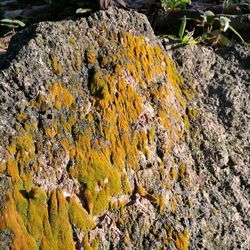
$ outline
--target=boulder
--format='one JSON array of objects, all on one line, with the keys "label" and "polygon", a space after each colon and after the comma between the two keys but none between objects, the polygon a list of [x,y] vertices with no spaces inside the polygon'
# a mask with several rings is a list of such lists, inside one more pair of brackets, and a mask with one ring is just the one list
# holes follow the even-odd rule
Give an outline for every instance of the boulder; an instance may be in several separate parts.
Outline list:
[{"label": "boulder", "polygon": [[0,168],[1,178],[1,238],[14,249],[67,249],[95,247],[100,249],[115,248],[143,248],[152,249],[167,245],[181,249],[187,249],[189,242],[189,225],[186,220],[189,209],[189,187],[190,179],[189,170],[192,160],[186,152],[187,146],[185,139],[189,133],[189,121],[186,112],[186,99],[192,95],[193,90],[183,82],[174,65],[173,61],[156,38],[145,16],[132,11],[110,9],[106,12],[101,11],[87,18],[76,21],[48,22],[33,25],[23,32],[15,36],[1,66],[0,99],[2,104],[0,112],[1,156]]},{"label": "boulder", "polygon": [[249,84],[249,48],[240,45],[219,52],[202,46],[180,48],[172,54],[166,52],[154,33],[145,16],[134,11],[108,9],[76,21],[46,22],[31,26],[13,38],[8,52],[0,58],[0,136],[0,249],[7,249],[193,249],[248,249],[249,241],[248,209],[249,205]]}]

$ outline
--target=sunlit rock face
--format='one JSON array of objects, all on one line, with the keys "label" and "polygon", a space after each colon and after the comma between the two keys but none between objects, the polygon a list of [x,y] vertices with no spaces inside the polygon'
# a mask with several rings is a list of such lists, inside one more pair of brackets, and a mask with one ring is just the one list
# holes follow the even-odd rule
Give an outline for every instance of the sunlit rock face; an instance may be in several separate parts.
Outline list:
[{"label": "sunlit rock face", "polygon": [[[1,71],[1,101],[3,105],[0,112],[1,144],[1,176],[3,185],[1,226],[2,236],[15,249],[19,247],[26,249],[71,249],[86,246],[110,248],[112,244],[115,248],[126,247],[159,246],[165,244],[188,247],[189,241],[188,225],[181,225],[172,215],[184,216],[184,200],[188,199],[188,193],[190,177],[188,163],[181,161],[185,153],[185,137],[188,136],[189,122],[186,113],[186,104],[187,96],[192,95],[192,90],[184,84],[173,63],[154,36],[146,17],[135,12],[127,12],[123,10],[111,9],[106,12],[99,12],[85,19],[77,21],[47,22],[32,27],[17,36],[5,58],[5,69]],[[151,239],[161,228],[165,228],[156,241]],[[181,192],[183,184],[187,193]]]},{"label": "sunlit rock face", "polygon": [[[220,144],[222,137],[215,146],[213,128],[217,134],[226,134],[226,128],[214,122],[216,111],[210,112],[213,106],[222,107],[214,98],[211,91],[208,108],[206,94],[216,74],[208,74],[210,69],[221,69],[216,62],[227,62],[214,55],[212,51],[197,47],[192,51],[180,51],[174,55],[185,80],[179,74],[172,59],[166,53],[154,34],[145,16],[133,11],[110,9],[93,14],[87,18],[76,21],[48,22],[33,26],[14,37],[9,50],[1,59],[0,96],[1,105],[0,112],[0,248],[7,249],[159,249],[198,249],[202,246],[209,249],[219,247],[223,235],[220,226],[223,222],[227,229],[233,225],[226,222],[227,215],[239,217],[241,228],[246,231],[243,213],[235,214],[226,205],[232,194],[220,196],[220,187],[216,179],[223,183],[227,164],[231,167],[229,144]],[[240,195],[241,208],[245,209],[245,178],[240,185],[236,180],[233,187]],[[231,100],[240,112],[247,106],[247,99],[243,96],[246,105],[236,105],[236,94],[224,95]],[[223,243],[228,249],[236,246],[227,233]],[[237,224],[235,230],[228,231],[240,241]],[[250,174],[242,161],[241,169],[245,176]],[[241,71],[242,79],[248,79],[247,72]],[[214,203],[215,196],[220,198],[221,205]],[[247,124],[247,118],[242,118],[242,126]],[[211,235],[220,232],[219,240]],[[245,54],[239,49],[239,57]],[[232,70],[237,66],[237,59]],[[242,145],[247,145],[247,138]],[[241,62],[247,62],[247,57]]]}]

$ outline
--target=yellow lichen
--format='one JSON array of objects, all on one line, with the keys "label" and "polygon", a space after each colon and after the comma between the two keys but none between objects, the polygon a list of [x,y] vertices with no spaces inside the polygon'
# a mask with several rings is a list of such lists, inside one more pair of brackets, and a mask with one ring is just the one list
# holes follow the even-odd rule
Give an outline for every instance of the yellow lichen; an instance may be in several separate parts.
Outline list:
[{"label": "yellow lichen", "polygon": [[188,109],[188,114],[187,114],[189,119],[192,120],[198,116],[199,114],[199,113],[196,109],[192,108],[193,109]]},{"label": "yellow lichen", "polygon": [[[176,125],[185,122],[185,128],[189,129],[188,117],[178,112],[180,107],[186,108],[186,104],[182,89],[183,81],[175,69],[173,63],[161,49],[158,45],[150,45],[143,36],[137,36],[127,33],[118,34],[109,34],[106,38],[116,43],[121,43],[116,52],[107,51],[108,55],[101,59],[101,68],[94,69],[93,76],[89,83],[91,98],[92,109],[86,114],[80,109],[75,101],[75,96],[80,99],[83,86],[75,78],[73,88],[69,83],[65,85],[58,81],[51,84],[47,93],[40,93],[35,100],[30,102],[32,108],[41,111],[56,108],[56,114],[61,114],[56,119],[52,118],[43,127],[45,133],[38,132],[38,125],[28,117],[25,113],[21,113],[17,119],[21,125],[16,136],[10,138],[7,148],[8,156],[5,164],[1,163],[0,172],[6,169],[11,178],[13,189],[7,197],[7,208],[0,222],[1,228],[9,228],[13,233],[13,249],[74,249],[72,224],[86,233],[82,243],[86,249],[95,249],[99,246],[97,239],[90,243],[88,239],[87,232],[95,226],[91,216],[101,214],[112,205],[111,197],[122,193],[131,194],[132,190],[127,180],[126,169],[138,170],[140,155],[144,153],[145,159],[150,159],[150,147],[156,143],[156,128],[136,128],[139,118],[144,117],[150,123],[150,115],[145,114],[144,97],[153,99],[156,104],[156,118],[165,129],[168,136],[167,146],[163,149],[165,154],[170,154],[174,143],[181,138],[183,134],[182,127]],[[73,163],[68,168],[69,174],[81,184],[80,195],[83,206],[75,197],[66,199],[59,189],[48,193],[32,184],[33,177],[31,169],[36,172],[44,164],[42,155],[37,154],[45,151],[47,160],[56,171],[63,157]],[[80,71],[84,55],[76,50],[71,57],[71,70]],[[187,244],[187,233],[177,235],[175,242],[177,248],[184,250]],[[55,74],[61,75],[65,72],[55,55],[50,62]],[[151,197],[162,213],[165,209],[166,204],[162,195],[156,194]],[[86,52],[87,62],[92,65],[97,63],[97,51],[94,47]],[[127,201],[118,200],[116,206],[121,212],[125,210]],[[142,186],[137,186],[137,192],[142,196],[150,196]],[[173,167],[169,174],[175,182],[178,178],[178,173]],[[177,208],[177,202],[174,198],[170,203],[174,212]],[[185,170],[180,166],[179,172],[181,177],[185,175]],[[97,36],[99,44],[104,43],[104,39]],[[165,82],[158,86],[157,82],[164,78]],[[69,38],[69,42],[74,44],[77,40]],[[116,65],[113,69],[106,65]]]},{"label": "yellow lichen", "polygon": [[68,39],[69,43],[73,44],[74,46],[75,42],[76,44],[77,38],[73,36]]},{"label": "yellow lichen", "polygon": [[17,116],[17,121],[21,122],[26,119],[26,114],[22,112]]},{"label": "yellow lichen", "polygon": [[184,233],[178,233],[176,236],[176,238],[174,242],[175,242],[175,245],[178,250],[188,250],[189,244],[189,234],[187,229],[186,229],[182,232]]},{"label": "yellow lichen", "polygon": [[43,130],[45,130],[45,133],[47,136],[52,138],[55,137],[58,131],[58,126],[56,121],[55,121],[51,123],[50,126],[51,127],[47,127]]},{"label": "yellow lichen", "polygon": [[178,173],[176,169],[175,168],[171,168],[170,173],[172,180],[176,182],[178,179]]},{"label": "yellow lichen", "polygon": [[62,104],[63,105],[67,108],[70,108],[74,101],[74,97],[67,88],[63,87],[62,83],[58,82],[57,82],[53,84],[51,88],[51,99],[54,103],[54,104],[57,109],[61,109]]},{"label": "yellow lichen", "polygon": [[139,195],[142,196],[146,196],[148,193],[147,192],[142,186],[138,185],[137,184],[137,189],[136,189]]},{"label": "yellow lichen", "polygon": [[95,64],[97,60],[97,55],[95,50],[89,50],[86,52],[87,62],[90,64]]},{"label": "yellow lichen", "polygon": [[181,177],[184,177],[186,172],[186,168],[184,163],[183,162],[180,166],[179,173]]},{"label": "yellow lichen", "polygon": [[63,67],[61,65],[59,62],[57,57],[55,56],[53,56],[51,60],[51,64],[52,68],[56,74],[61,75],[64,71]]}]

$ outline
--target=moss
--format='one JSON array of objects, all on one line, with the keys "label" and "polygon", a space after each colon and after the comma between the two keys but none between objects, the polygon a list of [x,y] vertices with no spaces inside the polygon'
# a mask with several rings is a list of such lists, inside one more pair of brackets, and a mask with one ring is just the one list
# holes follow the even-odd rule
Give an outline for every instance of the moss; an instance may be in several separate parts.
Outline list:
[{"label": "moss", "polygon": [[69,217],[71,224],[73,224],[78,228],[85,232],[89,231],[89,230],[94,228],[95,224],[92,218],[81,205],[77,200],[76,197],[74,197],[70,199],[69,206]]},{"label": "moss", "polygon": [[[61,192],[58,190],[52,192],[50,201],[49,206],[49,218],[53,234],[53,238],[56,240],[56,244],[59,250],[60,249],[74,249],[74,243],[72,237],[72,233],[71,226],[69,221],[69,217],[68,210],[69,206],[68,203]],[[62,217],[63,219],[63,224],[62,221]]]},{"label": "moss", "polygon": [[7,163],[7,169],[8,173],[11,178],[13,183],[18,182],[20,179],[19,175],[18,166],[16,162],[13,158],[8,158]]},{"label": "moss", "polygon": [[83,238],[82,245],[83,243],[84,250],[93,250],[89,242],[88,235],[86,234]]},{"label": "moss", "polygon": [[94,202],[94,198],[91,192],[88,188],[85,188],[82,193],[82,197],[84,201],[85,207],[89,214],[92,214],[93,210]]},{"label": "moss", "polygon": [[26,229],[25,224],[23,221],[22,216],[18,211],[16,207],[16,203],[12,195],[8,194],[7,197],[7,207],[4,214],[3,215],[3,223],[0,223],[0,224],[4,227],[0,229],[8,229],[12,231],[13,235],[13,239],[11,248],[14,249],[32,250],[36,250],[37,248],[35,240],[29,235]]},{"label": "moss", "polygon": [[127,179],[127,175],[125,173],[121,173],[121,181],[123,190],[125,194],[132,194],[132,189]]},{"label": "moss", "polygon": [[[40,236],[43,232],[44,228],[43,227],[45,213],[47,212],[46,205],[46,201],[47,197],[45,192],[42,189],[38,188],[33,188],[29,193],[29,203],[27,217],[27,230],[32,237],[37,241],[41,240],[40,239]],[[38,245],[40,245],[39,242]]]}]

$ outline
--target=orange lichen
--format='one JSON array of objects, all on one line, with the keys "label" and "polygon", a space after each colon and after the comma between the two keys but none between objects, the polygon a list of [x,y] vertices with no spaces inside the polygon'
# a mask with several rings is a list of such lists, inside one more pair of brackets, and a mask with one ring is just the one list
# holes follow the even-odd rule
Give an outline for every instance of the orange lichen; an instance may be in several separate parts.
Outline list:
[{"label": "orange lichen", "polygon": [[57,82],[53,84],[51,88],[51,99],[57,109],[61,109],[62,104],[63,105],[67,108],[70,108],[74,101],[74,97],[67,88],[63,87],[62,83],[58,82]]},{"label": "orange lichen", "polygon": [[43,130],[45,130],[45,133],[47,136],[52,138],[55,137],[55,136],[58,132],[58,126],[56,121],[55,121],[51,123],[50,126],[51,127],[47,127]]},{"label": "orange lichen", "polygon": [[89,50],[86,52],[87,62],[90,64],[95,64],[97,61],[97,55],[95,50]]},{"label": "orange lichen", "polygon": [[[180,108],[185,109],[186,105],[182,90],[183,81],[175,69],[173,63],[161,49],[158,45],[150,45],[143,36],[137,36],[127,33],[118,34],[109,34],[108,39],[116,43],[120,43],[115,53],[107,51],[108,55],[101,59],[101,68],[94,68],[92,78],[88,84],[90,89],[92,109],[88,110],[88,114],[83,113],[75,99],[81,97],[83,85],[74,78],[73,85],[65,85],[58,81],[51,84],[48,88],[48,93],[39,94],[32,104],[32,108],[41,111],[46,111],[50,108],[55,111],[56,117],[42,125],[45,133],[38,132],[38,125],[22,112],[17,119],[21,125],[17,135],[10,138],[10,144],[6,147],[8,154],[5,164],[1,163],[0,172],[6,169],[11,178],[13,189],[11,193],[7,195],[7,208],[0,222],[1,227],[10,229],[13,233],[13,249],[43,249],[74,249],[72,224],[86,233],[94,227],[92,216],[101,214],[112,205],[109,198],[122,193],[131,194],[132,190],[125,174],[127,169],[138,170],[140,157],[143,155],[146,160],[150,159],[150,147],[156,143],[156,129],[151,126],[141,127],[139,120],[144,117],[149,124],[151,118],[145,111],[145,99],[150,98],[154,99],[155,118],[159,120],[159,125],[165,129],[168,141],[163,152],[170,155],[173,145],[183,136],[183,126],[189,130],[188,116],[180,113]],[[31,169],[36,172],[44,164],[43,160],[46,156],[46,160],[56,171],[62,164],[63,157],[72,163],[67,166],[70,176],[80,182],[80,196],[83,206],[75,197],[66,199],[60,190],[46,192],[32,184],[33,176]],[[80,71],[82,64],[82,54],[76,50],[71,57],[71,70]],[[186,249],[188,236],[184,230],[184,234],[178,234],[175,240],[176,247],[180,249]],[[166,205],[162,194],[154,194],[151,200],[157,205],[161,213],[165,210]],[[92,65],[98,62],[96,48],[86,51],[87,62]],[[56,74],[61,75],[65,72],[57,58],[53,57],[51,61],[51,66]],[[93,243],[89,243],[87,233],[82,243],[86,248],[97,248],[98,240]],[[139,185],[136,191],[142,196],[150,196],[144,188]],[[178,181],[178,173],[173,167],[170,173],[173,181]],[[125,201],[118,200],[118,209],[125,210]],[[174,212],[177,208],[177,201],[173,198],[170,203]],[[180,176],[185,176],[185,170],[180,166]],[[98,41],[101,45],[105,41],[99,37]],[[75,39],[68,42],[75,44]],[[113,69],[110,65],[116,65]]]},{"label": "orange lichen", "polygon": [[175,245],[178,250],[188,250],[189,245],[189,241],[190,237],[187,229],[186,229],[182,232],[184,233],[178,233],[176,236],[176,238],[174,242],[175,242]]},{"label": "orange lichen", "polygon": [[35,105],[39,110],[43,111],[47,110],[48,106],[48,103],[46,101],[46,97],[44,95],[40,94],[39,94],[36,100]]},{"label": "orange lichen", "polygon": [[141,186],[139,185],[138,184],[136,189],[139,195],[142,196],[146,196],[148,194],[147,191]]}]

